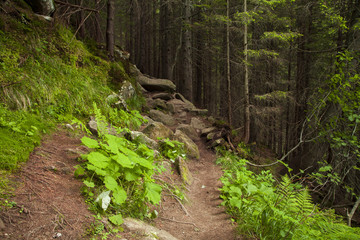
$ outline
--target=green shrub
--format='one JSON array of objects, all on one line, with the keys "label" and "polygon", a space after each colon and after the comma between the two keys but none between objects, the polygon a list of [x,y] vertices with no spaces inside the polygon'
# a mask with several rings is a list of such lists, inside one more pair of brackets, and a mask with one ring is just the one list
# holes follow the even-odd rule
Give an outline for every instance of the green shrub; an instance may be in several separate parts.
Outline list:
[{"label": "green shrub", "polygon": [[223,184],[221,198],[224,199],[223,205],[227,207],[228,211],[237,222],[241,233],[261,239],[351,239],[360,239],[360,230],[357,228],[351,228],[347,226],[331,211],[321,211],[317,206],[312,203],[308,190],[298,183],[293,183],[289,177],[285,176],[277,184],[270,171],[262,171],[259,175],[247,169],[246,164],[247,160],[239,158],[231,153],[223,152],[224,156],[218,159],[218,163],[222,164],[224,169],[224,174],[221,180]]}]

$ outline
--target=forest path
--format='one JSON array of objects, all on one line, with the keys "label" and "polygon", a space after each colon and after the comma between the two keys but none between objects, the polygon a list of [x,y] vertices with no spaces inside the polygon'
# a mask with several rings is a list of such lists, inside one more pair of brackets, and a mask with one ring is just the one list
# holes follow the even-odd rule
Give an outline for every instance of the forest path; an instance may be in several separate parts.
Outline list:
[{"label": "forest path", "polygon": [[224,207],[219,206],[221,202],[219,189],[221,186],[219,179],[222,174],[220,167],[215,164],[216,156],[212,150],[208,149],[203,141],[200,140],[195,143],[198,145],[200,153],[200,160],[191,160],[187,162],[189,169],[195,181],[188,188],[186,194],[188,202],[184,203],[183,207],[170,196],[163,199],[159,216],[155,221],[158,228],[166,230],[178,239],[185,240],[193,239],[196,240],[226,240],[241,239],[236,234],[235,225],[232,224],[230,218],[226,213]]},{"label": "forest path", "polygon": [[[5,226],[0,227],[0,239],[27,240],[46,240],[56,238],[69,240],[86,239],[94,239],[92,235],[101,230],[101,225],[93,220],[93,213],[89,211],[81,192],[82,181],[73,177],[74,166],[78,164],[79,152],[87,150],[81,145],[80,135],[60,127],[58,131],[44,138],[41,145],[34,150],[26,164],[12,177],[15,184],[14,195],[9,201],[15,205],[0,213],[0,218]],[[188,201],[181,203],[164,190],[161,205],[157,207],[159,215],[152,224],[159,228],[167,231],[180,240],[225,240],[242,239],[236,235],[236,228],[227,214],[224,207],[219,206],[221,202],[219,189],[221,185],[219,179],[222,174],[220,167],[215,164],[216,158],[214,151],[208,148],[204,140],[200,139],[195,142],[199,148],[200,158],[187,160],[187,164],[194,180],[192,184],[186,187],[185,193]],[[178,187],[183,184],[178,172],[174,170],[166,175],[157,176]],[[136,232],[119,233],[122,237],[110,236],[106,239],[123,239],[132,240],[149,239]],[[187,123],[193,115],[188,113]],[[106,231],[106,220],[102,220]],[[173,130],[178,126],[172,126]]]}]

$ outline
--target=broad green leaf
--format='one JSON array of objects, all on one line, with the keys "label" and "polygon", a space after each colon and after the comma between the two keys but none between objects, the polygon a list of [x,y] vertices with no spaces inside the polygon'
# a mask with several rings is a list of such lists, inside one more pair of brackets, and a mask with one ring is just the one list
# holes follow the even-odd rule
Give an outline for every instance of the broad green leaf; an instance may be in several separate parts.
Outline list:
[{"label": "broad green leaf", "polygon": [[94,171],[95,173],[101,176],[106,176],[107,174],[107,172],[91,164],[87,164],[87,169],[90,170]]},{"label": "broad green leaf", "polygon": [[81,176],[85,174],[85,169],[79,165],[75,166],[76,169],[74,173],[74,176],[77,177]]},{"label": "broad green leaf", "polygon": [[98,152],[91,152],[87,157],[89,162],[95,166],[99,168],[103,169],[107,167],[110,159],[104,155]]},{"label": "broad green leaf", "polygon": [[154,169],[154,165],[153,167],[152,163],[145,159],[138,156],[139,157],[130,157],[130,159],[136,163],[137,163],[142,166],[148,169]]},{"label": "broad green leaf", "polygon": [[99,143],[95,140],[88,137],[83,137],[81,140],[82,143],[86,146],[90,148],[97,148],[99,147]]},{"label": "broad green leaf", "polygon": [[126,198],[127,198],[127,194],[125,190],[124,190],[120,187],[118,187],[113,193],[113,199],[114,203],[119,204],[119,205],[125,202]]},{"label": "broad green leaf", "polygon": [[117,139],[118,137],[111,135],[106,134],[107,141],[107,145],[106,147],[111,153],[116,154],[119,152],[118,147]]},{"label": "broad green leaf", "polygon": [[120,225],[123,223],[123,219],[121,214],[116,214],[118,215],[114,215],[110,217],[109,218],[110,222],[114,224],[115,225],[119,226]]},{"label": "broad green leaf", "polygon": [[89,182],[91,181],[84,180],[83,182],[86,186],[91,188],[95,187],[95,186],[94,182]]},{"label": "broad green leaf", "polygon": [[146,189],[146,197],[151,203],[156,204],[160,202],[161,198],[161,190],[162,190],[161,186],[155,183],[145,183]]},{"label": "broad green leaf", "polygon": [[106,188],[110,190],[115,191],[119,186],[117,182],[113,177],[109,176],[105,176],[104,185],[105,183]]},{"label": "broad green leaf", "polygon": [[116,155],[112,156],[113,161],[114,160],[123,167],[126,168],[133,168],[135,166],[134,162],[133,162],[125,155],[121,153],[117,153]]},{"label": "broad green leaf", "polygon": [[125,179],[128,181],[133,181],[137,180],[140,176],[140,175],[133,171],[126,171],[125,174]]}]

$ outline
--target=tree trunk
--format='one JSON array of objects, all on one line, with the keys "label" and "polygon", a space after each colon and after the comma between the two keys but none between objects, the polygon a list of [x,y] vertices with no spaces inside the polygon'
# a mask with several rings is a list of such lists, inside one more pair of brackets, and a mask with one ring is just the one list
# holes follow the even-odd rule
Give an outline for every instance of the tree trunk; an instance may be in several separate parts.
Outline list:
[{"label": "tree trunk", "polygon": [[114,57],[114,49],[115,45],[114,40],[114,26],[115,6],[115,0],[108,0],[107,5],[107,21],[106,40],[106,45],[109,56],[112,61]]},{"label": "tree trunk", "polygon": [[226,73],[227,79],[227,94],[228,100],[227,98],[228,104],[228,122],[231,127],[232,125],[232,107],[231,88],[231,84],[230,65],[230,2],[231,1],[227,0],[227,15],[226,34],[226,47],[227,55],[226,53],[227,65],[227,69]]},{"label": "tree trunk", "polygon": [[192,57],[191,53],[192,49],[192,35],[190,27],[191,23],[191,0],[185,0],[185,19],[184,24],[185,22],[184,41],[184,96],[190,101],[194,100],[193,99],[193,95],[192,76]]},{"label": "tree trunk", "polygon": [[[245,75],[244,79],[245,97],[245,113],[244,126],[244,142],[248,144],[250,137],[250,106],[249,91],[249,87],[248,66],[248,54],[247,52],[248,48],[247,31],[248,29],[247,22],[245,22],[244,29],[244,67]],[[247,10],[247,0],[244,0],[244,11],[246,14]]]}]

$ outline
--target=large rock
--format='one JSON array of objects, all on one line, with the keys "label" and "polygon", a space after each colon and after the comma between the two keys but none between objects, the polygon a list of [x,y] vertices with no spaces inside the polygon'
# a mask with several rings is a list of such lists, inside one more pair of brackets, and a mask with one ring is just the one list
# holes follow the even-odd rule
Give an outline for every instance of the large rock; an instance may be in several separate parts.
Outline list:
[{"label": "large rock", "polygon": [[49,16],[55,11],[55,7],[54,2],[53,0],[26,0],[26,1],[31,7],[35,13],[42,15]]},{"label": "large rock", "polygon": [[177,93],[174,95],[176,99],[178,99],[182,101],[186,104],[188,112],[189,111],[190,111],[194,109],[196,109],[196,108],[193,104],[193,103],[186,99],[182,94],[178,93]]},{"label": "large rock", "polygon": [[87,125],[87,127],[94,136],[99,136],[99,130],[104,132],[101,133],[104,134],[109,134],[119,136],[123,136],[123,134],[122,133],[118,133],[116,129],[112,126],[107,123],[103,123],[103,126],[101,126],[105,129],[99,129],[98,123],[95,117],[91,116],[90,119],[90,120]]},{"label": "large rock", "polygon": [[190,125],[186,124],[181,124],[175,129],[182,131],[184,133],[193,140],[198,140],[199,138],[198,134],[195,129],[195,128]]},{"label": "large rock", "polygon": [[203,129],[207,128],[207,126],[200,118],[194,117],[191,120],[191,127],[192,125],[195,129],[199,129],[201,131]]},{"label": "large rock", "polygon": [[172,126],[176,124],[176,122],[174,118],[170,115],[166,114],[161,111],[152,109],[151,111],[150,109],[149,116],[154,120],[160,122],[168,126]]},{"label": "large rock", "polygon": [[130,218],[125,218],[123,223],[122,226],[124,228],[125,232],[134,232],[139,233],[139,235],[145,236],[140,240],[177,240],[177,238],[176,238],[169,233],[164,230],[159,229],[141,221]]},{"label": "large rock", "polygon": [[153,99],[161,99],[167,101],[173,99],[173,95],[169,93],[161,92],[159,93],[157,93],[152,96]]},{"label": "large rock", "polygon": [[173,113],[179,113],[185,111],[190,111],[191,108],[192,110],[192,106],[186,103],[181,100],[177,99],[172,99],[166,103],[169,111]]},{"label": "large rock", "polygon": [[153,149],[158,149],[158,143],[154,140],[148,137],[143,133],[138,131],[132,131],[128,134],[130,135],[129,137],[131,141],[137,140],[139,142],[144,144]]},{"label": "large rock", "polygon": [[150,78],[141,74],[139,74],[136,79],[139,84],[144,88],[149,91],[158,91],[171,92],[175,92],[176,88],[176,85],[170,80],[166,79],[162,79]]},{"label": "large rock", "polygon": [[122,85],[120,90],[119,91],[119,97],[125,101],[130,98],[132,98],[135,94],[136,92],[133,86],[129,81],[125,81]]},{"label": "large rock", "polygon": [[162,138],[169,138],[173,135],[173,131],[160,122],[154,122],[150,124],[143,130],[143,134],[144,133],[152,139],[157,140],[158,140],[158,138],[164,139]]},{"label": "large rock", "polygon": [[146,98],[146,103],[148,107],[148,108],[153,109],[157,109],[168,110],[168,109],[167,105],[165,101],[159,98],[155,99],[148,98],[147,100]]},{"label": "large rock", "polygon": [[191,173],[188,167],[186,161],[180,156],[176,158],[175,163],[176,166],[178,170],[182,180],[185,184],[190,185],[193,183],[193,178]]},{"label": "large rock", "polygon": [[193,158],[199,159],[200,157],[200,155],[199,150],[197,146],[186,134],[179,130],[176,130],[174,136],[173,134],[173,139],[178,141],[184,143],[184,147],[188,157]]}]

